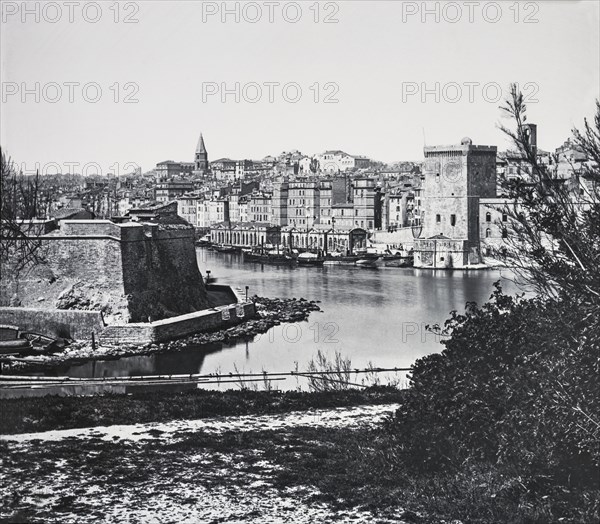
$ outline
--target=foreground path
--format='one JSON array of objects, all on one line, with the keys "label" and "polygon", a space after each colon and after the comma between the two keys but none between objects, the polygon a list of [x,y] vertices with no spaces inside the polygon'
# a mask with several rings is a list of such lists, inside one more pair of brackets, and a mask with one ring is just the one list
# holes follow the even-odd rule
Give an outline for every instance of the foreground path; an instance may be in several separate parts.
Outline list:
[{"label": "foreground path", "polygon": [[397,409],[398,404],[385,404],[381,405],[369,405],[328,409],[311,409],[271,415],[253,415],[207,418],[195,420],[180,420],[164,423],[151,423],[127,425],[99,426],[91,428],[61,430],[9,435],[0,435],[0,441],[23,443],[35,441],[58,441],[69,438],[98,438],[104,440],[120,439],[134,441],[159,438],[171,442],[176,439],[198,431],[213,434],[228,431],[255,431],[280,430],[301,426],[339,428],[346,427],[373,426],[381,422],[383,418]]},{"label": "foreground path", "polygon": [[402,522],[401,518],[388,515],[376,517],[369,509],[359,507],[341,508],[332,501],[326,501],[314,487],[307,485],[287,485],[280,480],[285,468],[271,460],[273,453],[283,453],[288,461],[295,454],[304,461],[299,451],[319,440],[319,433],[340,429],[365,428],[378,423],[397,406],[388,404],[293,412],[279,415],[226,417],[209,419],[64,430],[1,437],[0,519],[13,518],[12,522],[29,521],[60,522],[205,523],[241,522],[245,523]]}]

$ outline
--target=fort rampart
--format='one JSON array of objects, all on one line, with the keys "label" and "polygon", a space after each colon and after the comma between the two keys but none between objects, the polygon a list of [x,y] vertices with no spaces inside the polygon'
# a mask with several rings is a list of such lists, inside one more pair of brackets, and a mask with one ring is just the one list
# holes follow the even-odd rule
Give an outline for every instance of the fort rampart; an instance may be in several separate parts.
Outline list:
[{"label": "fort rampart", "polygon": [[196,260],[193,228],[182,224],[128,223],[118,224],[105,220],[64,220],[59,230],[33,238],[40,241],[40,252],[45,262],[37,265],[28,272],[17,275],[7,267],[3,268],[2,284],[0,288],[0,304],[6,306],[34,307],[40,309],[54,309],[102,311],[110,324],[153,321],[208,308],[207,294]]}]

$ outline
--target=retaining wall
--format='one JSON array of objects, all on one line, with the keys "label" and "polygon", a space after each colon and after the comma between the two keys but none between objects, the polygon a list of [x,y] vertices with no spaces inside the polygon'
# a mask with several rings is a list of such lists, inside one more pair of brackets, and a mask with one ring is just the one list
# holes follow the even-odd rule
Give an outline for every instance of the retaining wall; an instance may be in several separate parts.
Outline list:
[{"label": "retaining wall", "polygon": [[142,343],[163,342],[185,337],[196,333],[207,332],[231,327],[255,316],[255,307],[253,302],[245,302],[210,309],[149,323],[132,323],[124,325],[107,326],[98,337],[101,342],[114,343]]},{"label": "retaining wall", "polygon": [[[14,307],[0,307],[0,324],[16,325],[23,331],[31,331],[45,335],[80,340],[90,340],[93,333],[98,341],[112,344],[125,343],[141,344],[168,341],[199,333],[225,329],[255,317],[255,304],[251,301],[239,301],[239,302],[148,323],[131,323],[120,325],[105,325],[101,311],[68,310]],[[224,290],[228,288],[234,302],[240,295],[227,286],[214,286]]]},{"label": "retaining wall", "polygon": [[34,308],[8,307],[0,307],[0,324],[8,324],[17,326],[23,331],[30,331],[44,335],[81,340],[90,339],[93,332],[97,334],[104,330],[105,326],[101,312],[97,311],[66,310]]}]

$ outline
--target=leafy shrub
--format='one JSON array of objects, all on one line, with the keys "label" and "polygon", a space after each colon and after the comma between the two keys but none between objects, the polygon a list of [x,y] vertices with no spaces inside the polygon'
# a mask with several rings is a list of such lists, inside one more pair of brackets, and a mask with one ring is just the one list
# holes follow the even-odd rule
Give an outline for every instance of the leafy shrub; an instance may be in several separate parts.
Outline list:
[{"label": "leafy shrub", "polygon": [[400,408],[387,425],[395,441],[399,459],[404,466],[420,472],[457,471],[475,463],[495,464],[512,477],[522,477],[527,489],[541,492],[557,485],[580,486],[597,486],[600,455],[597,443],[600,425],[598,421],[599,403],[598,360],[600,341],[588,328],[597,324],[588,317],[583,319],[567,302],[506,296],[498,284],[490,302],[479,308],[471,302],[463,316],[453,311],[443,330],[448,336],[443,353],[419,359],[413,367],[410,388]]}]

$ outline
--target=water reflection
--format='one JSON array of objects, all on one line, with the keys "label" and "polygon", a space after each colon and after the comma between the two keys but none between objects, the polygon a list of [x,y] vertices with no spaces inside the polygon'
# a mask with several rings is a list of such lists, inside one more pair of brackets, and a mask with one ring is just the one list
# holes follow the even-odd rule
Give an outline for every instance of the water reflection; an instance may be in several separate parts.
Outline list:
[{"label": "water reflection", "polygon": [[90,377],[98,378],[132,376],[159,374],[171,375],[180,374],[198,373],[202,368],[207,353],[221,350],[221,345],[213,344],[212,347],[202,349],[195,347],[176,353],[161,353],[144,356],[134,356],[117,360],[106,360],[89,362],[75,366],[63,366],[52,371],[53,376]]},{"label": "water reflection", "polygon": [[[85,378],[100,378],[138,376],[143,375],[169,375],[196,374],[201,372],[206,355],[220,351],[227,346],[223,344],[211,344],[203,347],[192,346],[180,352],[164,353],[142,356],[135,356],[113,360],[99,360],[76,365],[68,365],[57,367],[50,371],[43,373],[43,376]],[[197,388],[195,384],[183,384],[154,386],[146,385],[112,385],[76,386],[60,386],[28,391],[26,396],[57,395],[72,395],[108,393],[128,393],[154,390],[158,388],[165,390],[180,391]],[[4,398],[23,396],[24,390],[16,390]]]},{"label": "water reflection", "polygon": [[[319,300],[323,312],[312,313],[307,323],[277,325],[267,333],[250,340],[229,345],[216,345],[204,349],[190,348],[182,352],[125,358],[120,360],[94,362],[57,369],[53,374],[81,377],[131,376],[145,374],[174,374],[228,372],[292,371],[297,364],[303,369],[319,349],[331,355],[337,350],[350,359],[354,368],[362,368],[370,362],[382,367],[409,367],[416,358],[441,350],[440,340],[424,328],[428,324],[443,323],[453,308],[462,312],[467,301],[486,302],[493,290],[493,283],[502,277],[498,271],[436,271],[407,268],[383,268],[370,269],[347,266],[326,266],[321,268],[274,266],[244,263],[240,255],[217,253],[199,248],[198,260],[201,271],[209,270],[219,283],[241,288],[249,286],[251,295]],[[507,292],[516,292],[516,286],[505,279],[503,284]],[[284,382],[279,387],[295,387],[295,384]]]}]

